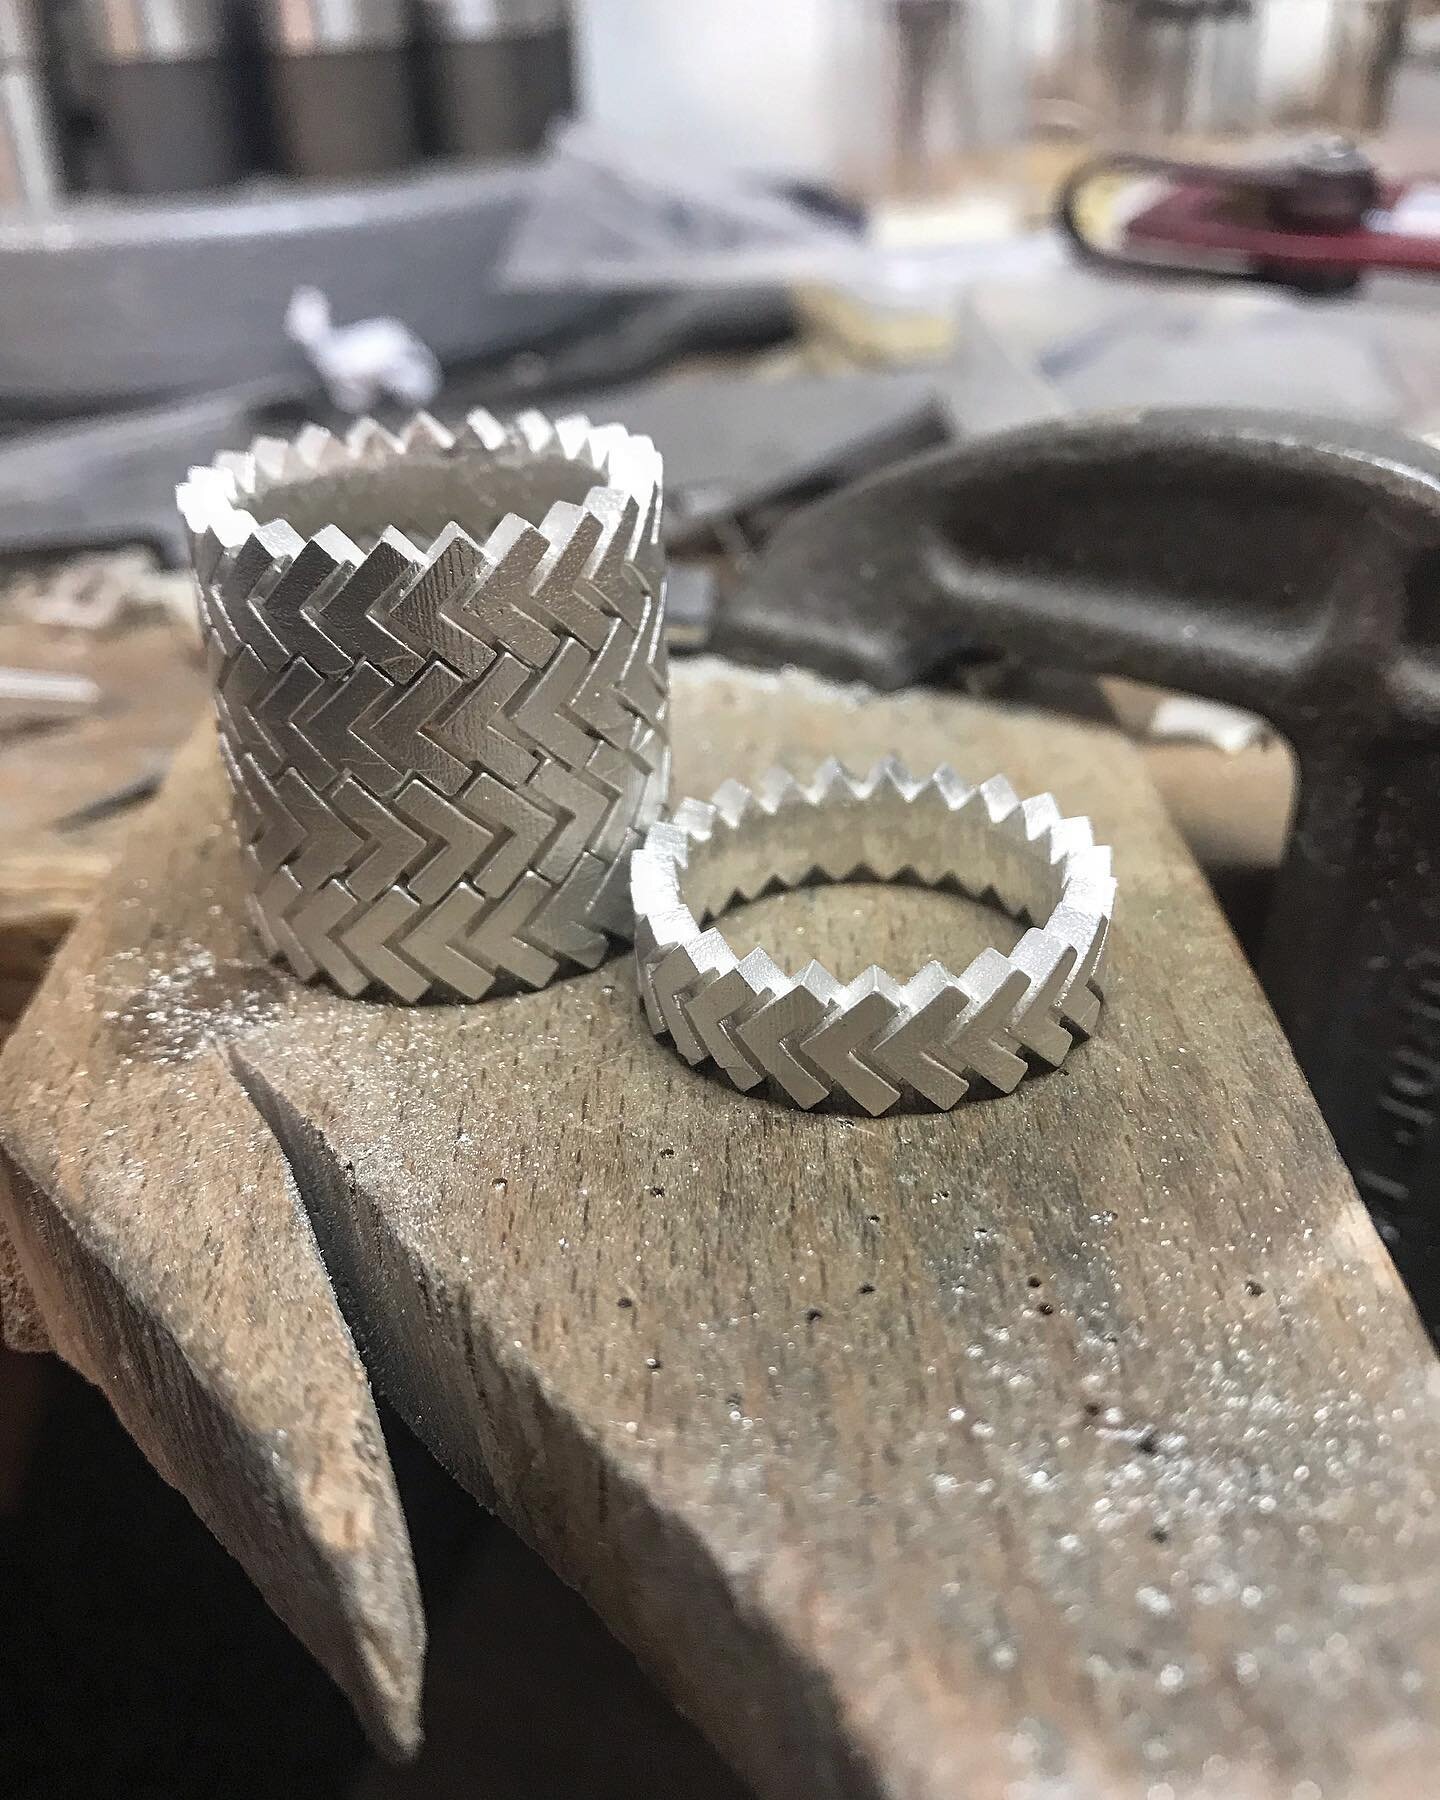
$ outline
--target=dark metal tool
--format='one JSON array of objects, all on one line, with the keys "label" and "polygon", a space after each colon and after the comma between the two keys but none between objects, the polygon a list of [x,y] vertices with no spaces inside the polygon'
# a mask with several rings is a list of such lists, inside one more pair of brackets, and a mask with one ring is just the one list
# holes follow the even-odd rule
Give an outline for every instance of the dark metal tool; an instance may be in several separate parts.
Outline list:
[{"label": "dark metal tool", "polygon": [[569,0],[424,0],[421,13],[428,84],[437,147],[444,153],[488,159],[532,153],[540,148],[551,125],[573,109],[572,35]]},{"label": "dark metal tool", "polygon": [[270,54],[270,82],[276,138],[286,172],[328,180],[377,174],[404,168],[418,157],[419,141],[409,56],[411,21],[407,0],[262,0],[261,29]]},{"label": "dark metal tool", "polygon": [[86,0],[94,88],[107,174],[119,191],[143,196],[223,187],[245,172],[245,145],[229,58],[228,10],[224,0]]},{"label": "dark metal tool", "polygon": [[810,507],[781,530],[721,611],[713,645],[745,660],[800,663],[890,689],[936,675],[981,650],[1062,669],[1123,674],[1208,695],[1264,714],[1293,744],[1300,772],[1297,811],[1270,913],[1260,972],[1338,1143],[1432,1329],[1440,1327],[1440,453],[1405,436],[1280,415],[1177,411],[1052,422],[913,460]]}]

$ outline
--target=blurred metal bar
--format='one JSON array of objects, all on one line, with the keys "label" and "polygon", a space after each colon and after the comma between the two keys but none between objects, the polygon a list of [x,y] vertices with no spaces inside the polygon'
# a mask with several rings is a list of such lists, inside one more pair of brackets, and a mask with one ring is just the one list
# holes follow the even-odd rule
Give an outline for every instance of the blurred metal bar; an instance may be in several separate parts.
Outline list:
[{"label": "blurred metal bar", "polygon": [[52,203],[62,192],[63,177],[46,74],[46,51],[39,0],[0,0],[0,208],[42,209]]},{"label": "blurred metal bar", "polygon": [[264,0],[263,7],[269,40],[273,48],[294,55],[402,46],[408,41],[410,29],[406,0]]},{"label": "blurred metal bar", "polygon": [[1322,102],[1328,114],[1353,129],[1374,132],[1385,124],[1395,74],[1404,54],[1407,18],[1411,9],[1406,0],[1352,0],[1351,5],[1331,20],[1327,80]]},{"label": "blurred metal bar", "polygon": [[1391,79],[1402,51],[1407,0],[1071,0],[1088,6],[1096,24],[1096,74],[1104,94],[1098,122],[1102,135],[1117,135],[1130,144],[1161,144],[1177,136],[1330,124],[1353,130],[1375,130],[1383,123]]},{"label": "blurred metal bar", "polygon": [[75,207],[57,232],[46,216],[0,215],[0,409],[75,413],[280,378],[290,393],[305,393],[315,379],[300,350],[284,336],[283,319],[297,285],[321,287],[341,320],[398,315],[445,362],[502,357],[594,328],[624,310],[606,290],[522,292],[502,283],[498,270],[518,221],[533,203],[532,176],[525,165],[461,165],[412,171],[366,186],[277,182],[245,184],[218,204],[163,200]]},{"label": "blurred metal bar", "polygon": [[146,195],[221,187],[242,175],[247,160],[229,51],[226,0],[85,0],[94,68],[92,89],[102,128],[106,166],[111,182],[119,191]]},{"label": "blurred metal bar", "polygon": [[574,109],[572,33],[568,0],[423,0],[428,97],[439,147],[446,153],[482,158],[531,153],[540,148],[553,121]]},{"label": "blurred metal bar", "polygon": [[269,50],[275,131],[283,164],[290,173],[323,178],[337,178],[399,170],[417,158],[419,143],[409,51],[412,23],[407,0],[262,0],[263,33]]},{"label": "blurred metal bar", "polygon": [[225,45],[225,0],[87,0],[92,42],[98,56],[108,63],[143,63],[197,60],[220,55]]}]

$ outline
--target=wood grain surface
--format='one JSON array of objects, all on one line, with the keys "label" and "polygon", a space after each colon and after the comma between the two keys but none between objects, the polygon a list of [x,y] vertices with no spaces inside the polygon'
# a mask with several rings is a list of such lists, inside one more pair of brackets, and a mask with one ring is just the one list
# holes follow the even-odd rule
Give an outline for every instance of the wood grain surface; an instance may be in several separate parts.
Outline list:
[{"label": "wood grain surface", "polygon": [[[1425,1792],[1436,1761],[1440,1448],[1432,1355],[1257,988],[1131,748],[1113,734],[933,696],[883,698],[693,663],[675,671],[676,789],[699,793],[779,759],[802,771],[834,751],[856,766],[887,750],[1054,792],[1115,845],[1122,887],[1110,1005],[1101,1034],[1057,1073],[947,1115],[805,1116],[688,1069],[644,1031],[623,961],[537,994],[464,1007],[393,1008],[299,987],[262,964],[239,919],[237,857],[209,732],[198,737],[133,842],[110,896],[78,928],[0,1063],[0,1110],[15,1240],[50,1333],[354,1695],[384,1742],[411,1740],[421,1651],[406,1546],[366,1388],[367,1372],[438,1455],[575,1585],[762,1796],[1386,1799]],[[954,896],[860,886],[772,897],[734,914],[734,933],[851,974],[873,958],[902,974],[934,952],[959,962],[1005,925]]]},{"label": "wood grain surface", "polygon": [[[84,677],[98,688],[96,703],[88,710],[35,719],[0,704],[0,1043],[8,1035],[77,916],[102,888],[135,810],[123,806],[86,817],[95,804],[162,767],[188,733],[206,695],[196,629],[186,627],[179,612],[119,606],[114,624],[102,631],[39,622],[26,609],[27,598],[53,602],[59,589],[87,595],[101,581],[120,593],[129,577],[153,586],[175,578],[141,574],[146,559],[119,556],[104,564],[95,558],[92,583],[78,580],[75,565],[62,565],[44,576],[0,568],[0,668]],[[35,1350],[46,1346],[45,1330],[0,1228],[0,1313],[11,1339]]]}]

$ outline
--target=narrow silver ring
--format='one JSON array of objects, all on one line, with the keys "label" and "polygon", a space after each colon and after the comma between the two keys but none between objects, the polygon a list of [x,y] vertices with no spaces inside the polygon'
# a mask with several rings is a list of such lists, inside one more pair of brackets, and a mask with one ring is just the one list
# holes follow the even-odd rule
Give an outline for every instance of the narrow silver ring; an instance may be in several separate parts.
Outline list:
[{"label": "narrow silver ring", "polygon": [[[711,1060],[744,1092],[768,1080],[780,1094],[807,1110],[835,1096],[878,1116],[911,1093],[946,1111],[978,1080],[1008,1094],[1034,1062],[1058,1068],[1076,1038],[1091,1035],[1099,1017],[1106,950],[1115,897],[1109,848],[1096,846],[1087,818],[1064,818],[1048,793],[1023,801],[1000,775],[972,788],[945,765],[921,780],[890,757],[859,777],[828,760],[805,786],[784,770],[770,769],[754,791],[729,781],[706,803],[687,799],[651,830],[631,861],[638,982],[650,1024],[693,1066]],[[958,887],[1024,921],[1037,921],[1009,954],[986,949],[959,975],[933,960],[902,984],[874,965],[845,985],[815,960],[793,977],[759,947],[740,957],[719,930],[698,923],[772,888],[862,877]]]},{"label": "narrow silver ring", "polygon": [[525,414],[508,426],[477,412],[454,434],[422,414],[396,437],[365,420],[341,440],[314,426],[291,442],[267,438],[192,473],[177,495],[191,540],[221,740],[246,866],[251,916],[265,948],[307,981],[322,974],[347,994],[478,999],[496,985],[542,987],[564,967],[594,967],[632,929],[627,870],[632,849],[662,808],[668,776],[660,459],[651,442],[616,427]]}]

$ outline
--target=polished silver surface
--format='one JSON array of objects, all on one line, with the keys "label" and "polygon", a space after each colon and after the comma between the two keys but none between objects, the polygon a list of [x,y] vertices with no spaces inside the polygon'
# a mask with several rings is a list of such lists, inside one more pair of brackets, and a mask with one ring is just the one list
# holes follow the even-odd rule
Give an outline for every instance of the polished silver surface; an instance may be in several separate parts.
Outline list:
[{"label": "polished silver surface", "polygon": [[422,0],[422,15],[428,35],[441,41],[466,42],[532,34],[551,30],[568,22],[570,14],[569,0]]},{"label": "polished silver surface", "polygon": [[266,948],[306,980],[323,973],[347,994],[478,999],[497,984],[541,987],[564,967],[595,967],[615,937],[631,937],[628,860],[662,805],[668,776],[660,460],[651,442],[616,427],[525,414],[507,426],[476,412],[455,435],[421,414],[397,438],[365,420],[342,441],[313,426],[293,442],[267,439],[191,474],[178,496],[192,544],[221,736],[248,873],[252,917]]},{"label": "polished silver surface", "polygon": [[401,47],[410,39],[411,21],[407,0],[261,0],[262,27],[271,48],[290,56]]},{"label": "polished silver surface", "polygon": [[85,13],[90,43],[98,60],[109,63],[190,61],[215,56],[225,45],[227,26],[227,0],[85,0]]},{"label": "polished silver surface", "polygon": [[[1088,819],[1062,817],[1050,794],[1022,801],[1002,776],[971,788],[946,766],[919,780],[893,756],[858,776],[831,759],[803,786],[781,768],[768,771],[754,791],[728,781],[707,804],[687,799],[651,830],[631,861],[631,883],[639,986],[651,1027],[694,1066],[711,1060],[744,1092],[765,1083],[803,1109],[836,1097],[878,1116],[909,1094],[948,1110],[979,1080],[1005,1093],[1014,1089],[1032,1061],[1053,1068],[1097,1025],[1115,888],[1109,848],[1095,846]],[[845,985],[815,960],[792,976],[759,947],[739,956],[722,932],[701,922],[770,889],[860,876],[956,886],[1034,924],[1009,954],[987,949],[957,975],[935,959],[904,982],[873,965]]]}]

